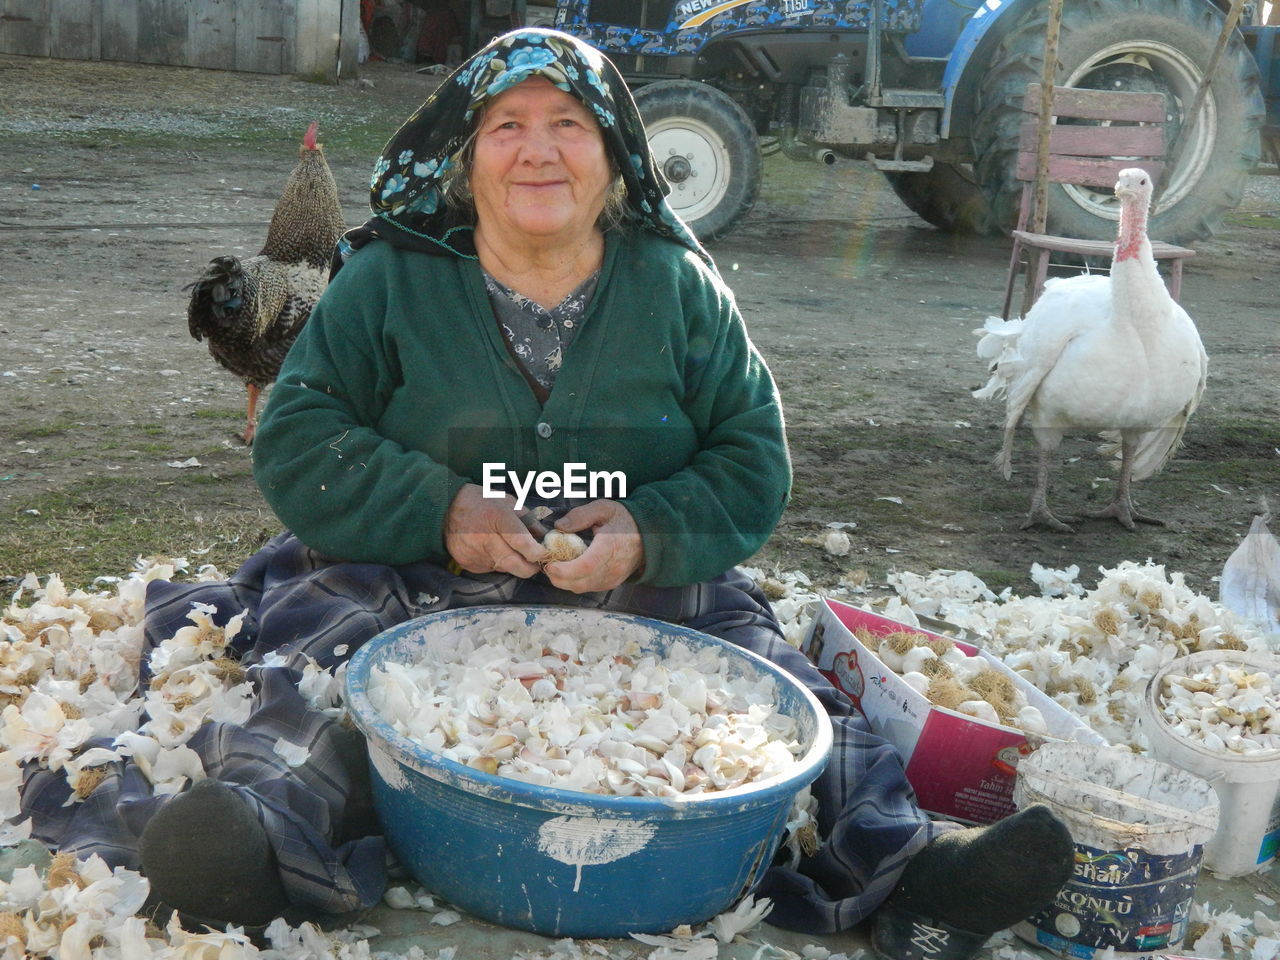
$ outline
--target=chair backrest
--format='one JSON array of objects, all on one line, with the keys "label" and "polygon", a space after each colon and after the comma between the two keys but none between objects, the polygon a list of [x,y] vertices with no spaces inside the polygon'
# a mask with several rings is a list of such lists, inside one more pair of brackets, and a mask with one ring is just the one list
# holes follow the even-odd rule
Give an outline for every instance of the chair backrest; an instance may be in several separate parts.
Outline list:
[{"label": "chair backrest", "polygon": [[[1052,104],[1053,123],[1049,143],[1049,182],[1107,188],[1114,187],[1121,169],[1142,167],[1158,181],[1164,169],[1166,102],[1162,93],[1143,93],[1055,87]],[[1017,179],[1030,182],[1035,179],[1041,84],[1029,84],[1024,97],[1016,171]]]}]

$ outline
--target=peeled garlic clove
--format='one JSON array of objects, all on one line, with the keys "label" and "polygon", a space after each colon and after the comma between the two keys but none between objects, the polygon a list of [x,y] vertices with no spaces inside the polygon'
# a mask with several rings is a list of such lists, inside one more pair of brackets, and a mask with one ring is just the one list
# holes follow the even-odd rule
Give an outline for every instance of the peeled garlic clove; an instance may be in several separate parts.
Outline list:
[{"label": "peeled garlic clove", "polygon": [[545,535],[542,542],[544,547],[548,550],[548,556],[542,561],[546,563],[572,560],[582,555],[588,549],[585,541],[575,533],[568,533],[553,529]]},{"label": "peeled garlic clove", "polygon": [[548,700],[553,698],[557,695],[558,689],[554,681],[548,677],[542,677],[533,682],[529,688],[530,697],[535,700]]},{"label": "peeled garlic clove", "polygon": [[1226,750],[1226,746],[1222,738],[1216,733],[1210,730],[1203,731],[1202,740],[1203,746],[1208,750],[1218,752],[1222,752]]},{"label": "peeled garlic clove", "polygon": [[492,735],[483,748],[483,752],[490,755],[497,755],[499,751],[509,751],[512,756],[518,746],[518,739],[513,735],[506,732],[499,732]]},{"label": "peeled garlic clove", "polygon": [[655,692],[632,690],[621,693],[629,708],[627,709],[638,710],[650,709],[658,707],[661,701],[661,696]]}]

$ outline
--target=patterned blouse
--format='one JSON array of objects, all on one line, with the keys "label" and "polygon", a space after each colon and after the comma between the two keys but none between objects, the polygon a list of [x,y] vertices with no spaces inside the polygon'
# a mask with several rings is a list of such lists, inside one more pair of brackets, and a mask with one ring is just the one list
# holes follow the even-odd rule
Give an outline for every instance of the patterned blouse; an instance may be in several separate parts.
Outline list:
[{"label": "patterned blouse", "polygon": [[536,302],[502,284],[485,271],[484,278],[490,302],[503,333],[517,360],[531,377],[548,392],[552,389],[564,356],[576,332],[597,285],[599,271],[595,271],[555,307],[549,310]]}]

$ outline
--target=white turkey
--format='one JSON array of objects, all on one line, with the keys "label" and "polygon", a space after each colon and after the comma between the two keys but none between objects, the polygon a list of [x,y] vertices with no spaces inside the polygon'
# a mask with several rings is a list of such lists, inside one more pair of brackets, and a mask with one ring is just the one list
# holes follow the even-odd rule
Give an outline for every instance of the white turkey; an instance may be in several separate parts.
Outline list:
[{"label": "white turkey", "polygon": [[1025,318],[1006,321],[991,317],[979,331],[978,356],[990,362],[991,380],[972,395],[979,398],[1008,398],[1002,449],[995,460],[1009,479],[1014,431],[1024,421],[1031,429],[1039,449],[1037,482],[1023,529],[1038,523],[1068,533],[1073,529],[1052,514],[1046,500],[1051,458],[1066,433],[1099,431],[1109,442],[1108,453],[1119,449],[1121,464],[1112,503],[1089,516],[1114,518],[1130,530],[1136,522],[1163,523],[1136,511],[1130,497],[1130,481],[1145,479],[1161,469],[1175,450],[1204,391],[1208,358],[1193,320],[1169,294],[1157,270],[1146,231],[1153,186],[1151,175],[1140,169],[1124,169],[1114,190],[1121,203],[1118,236],[1110,276],[1086,275],[1051,280]]}]

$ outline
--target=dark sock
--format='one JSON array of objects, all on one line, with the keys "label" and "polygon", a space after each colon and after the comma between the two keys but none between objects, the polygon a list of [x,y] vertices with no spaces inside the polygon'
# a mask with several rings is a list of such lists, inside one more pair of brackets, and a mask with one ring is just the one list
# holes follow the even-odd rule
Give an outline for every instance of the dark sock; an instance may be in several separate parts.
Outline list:
[{"label": "dark sock", "polygon": [[146,825],[138,843],[143,872],[151,883],[153,897],[191,917],[252,926],[264,924],[285,911],[288,904],[266,832],[246,803],[228,785],[208,778],[167,802]]},{"label": "dark sock", "polygon": [[888,903],[912,912],[978,934],[992,934],[1029,917],[1050,902],[1072,874],[1074,847],[1068,828],[1043,804],[1035,804],[1020,812],[988,826],[958,830],[940,835],[910,861]]}]

